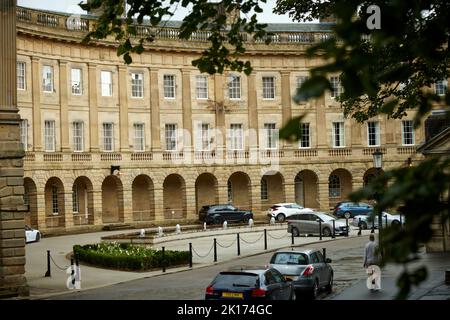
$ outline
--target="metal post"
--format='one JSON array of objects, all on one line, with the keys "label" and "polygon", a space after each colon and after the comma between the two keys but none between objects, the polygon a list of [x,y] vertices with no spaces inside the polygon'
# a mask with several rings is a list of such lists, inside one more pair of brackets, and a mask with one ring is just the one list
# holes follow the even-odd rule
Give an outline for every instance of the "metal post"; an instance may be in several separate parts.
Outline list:
[{"label": "metal post", "polygon": [[322,239],[322,222],[319,218],[319,235],[321,241]]},{"label": "metal post", "polygon": [[192,243],[189,243],[189,268],[192,268],[193,266],[193,262],[192,247]]},{"label": "metal post", "polygon": [[237,233],[237,255],[240,256],[240,235],[241,234]]},{"label": "metal post", "polygon": [[359,218],[359,223],[358,224],[359,230],[357,235],[360,236],[361,236],[362,232],[361,218]]},{"label": "metal post", "polygon": [[264,229],[264,250],[267,250],[267,229]]},{"label": "metal post", "polygon": [[372,224],[371,233],[374,233],[375,229],[375,216],[373,216]]},{"label": "metal post", "polygon": [[217,241],[215,237],[214,240],[214,262],[217,262]]},{"label": "metal post", "polygon": [[73,286],[75,286],[75,275],[74,260],[74,256],[72,255],[70,260],[71,262],[71,281]]},{"label": "metal post", "polygon": [[294,245],[294,234],[292,230],[291,231],[291,244]]},{"label": "metal post", "polygon": [[165,259],[165,248],[163,245],[162,250],[162,272],[166,272]]},{"label": "metal post", "polygon": [[335,230],[335,219],[333,219],[332,224],[333,222],[333,227],[332,238],[335,238],[336,237]]},{"label": "metal post", "polygon": [[50,256],[50,250],[47,250],[47,270],[45,274],[45,277],[51,277],[51,271]]},{"label": "metal post", "polygon": [[402,228],[402,216],[400,213],[400,225]]},{"label": "metal post", "polygon": [[386,214],[385,216],[385,226],[387,229],[388,225],[388,218]]},{"label": "metal post", "polygon": [[348,218],[346,218],[346,231],[345,236],[348,237],[349,235],[349,229]]},{"label": "metal post", "polygon": [[323,256],[325,262],[326,259],[326,248],[321,249],[323,250]]}]

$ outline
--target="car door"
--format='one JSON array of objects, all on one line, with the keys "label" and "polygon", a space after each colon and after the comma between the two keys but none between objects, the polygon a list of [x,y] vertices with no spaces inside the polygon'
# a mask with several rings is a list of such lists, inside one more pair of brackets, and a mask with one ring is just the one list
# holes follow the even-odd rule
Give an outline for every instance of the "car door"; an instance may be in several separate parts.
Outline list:
[{"label": "car door", "polygon": [[273,275],[276,282],[280,289],[279,288],[278,300],[289,300],[291,295],[290,284],[279,271],[275,269],[271,269]]},{"label": "car door", "polygon": [[270,268],[269,270],[268,269],[264,274],[264,283],[266,287],[267,295],[266,293],[266,298],[269,300],[279,300],[281,295],[280,293],[281,289],[279,285],[278,285],[272,272]]},{"label": "car door", "polygon": [[317,264],[320,265],[320,274],[319,283],[320,287],[326,286],[329,280],[329,272],[328,267],[325,262],[325,260],[321,252],[320,251],[316,251],[317,261],[318,261]]},{"label": "car door", "polygon": [[230,205],[227,205],[225,211],[226,209],[226,214],[228,218],[228,221],[234,221],[232,222],[241,221],[243,217],[243,211],[239,210],[236,210],[236,208]]},{"label": "car door", "polygon": [[315,214],[309,214],[309,217],[310,231],[311,229],[310,233],[315,234],[319,234],[320,232],[320,226],[319,222],[316,221],[319,219],[321,219]]},{"label": "car door", "polygon": [[322,281],[323,265],[319,262],[319,258],[317,254],[317,251],[315,251],[310,254],[310,264],[312,264],[314,268],[314,277],[317,277],[319,280],[319,289],[322,285]]},{"label": "car door", "polygon": [[311,214],[305,213],[307,214],[300,214],[299,216],[299,220],[297,220],[297,224],[299,228],[299,232],[302,234],[307,234],[312,232],[312,227],[310,222],[310,218]]}]

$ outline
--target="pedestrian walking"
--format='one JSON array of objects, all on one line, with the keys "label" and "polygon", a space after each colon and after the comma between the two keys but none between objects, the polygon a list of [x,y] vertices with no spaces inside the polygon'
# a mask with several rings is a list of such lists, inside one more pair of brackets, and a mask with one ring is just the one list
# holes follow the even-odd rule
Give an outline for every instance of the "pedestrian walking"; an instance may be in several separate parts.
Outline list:
[{"label": "pedestrian walking", "polygon": [[369,239],[370,241],[365,245],[364,258],[364,263],[363,265],[368,275],[367,284],[368,289],[377,291],[381,289],[381,271],[378,265],[380,260],[378,252],[378,246],[375,240],[375,236],[372,234],[370,234]]}]

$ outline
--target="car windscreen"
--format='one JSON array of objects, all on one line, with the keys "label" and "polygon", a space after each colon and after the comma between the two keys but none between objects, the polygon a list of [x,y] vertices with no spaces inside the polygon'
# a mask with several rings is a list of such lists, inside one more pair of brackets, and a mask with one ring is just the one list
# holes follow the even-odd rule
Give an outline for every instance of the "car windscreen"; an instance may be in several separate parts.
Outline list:
[{"label": "car windscreen", "polygon": [[330,221],[336,218],[334,218],[334,217],[327,214],[317,214],[318,217],[322,219],[322,221],[326,221],[324,222]]},{"label": "car windscreen", "polygon": [[276,264],[295,265],[307,265],[308,263],[308,258],[306,254],[300,253],[294,253],[283,252],[279,253],[275,253],[271,260],[271,264]]},{"label": "car windscreen", "polygon": [[250,288],[258,287],[259,276],[255,274],[249,273],[220,273],[215,279],[213,285],[216,287],[252,287]]}]

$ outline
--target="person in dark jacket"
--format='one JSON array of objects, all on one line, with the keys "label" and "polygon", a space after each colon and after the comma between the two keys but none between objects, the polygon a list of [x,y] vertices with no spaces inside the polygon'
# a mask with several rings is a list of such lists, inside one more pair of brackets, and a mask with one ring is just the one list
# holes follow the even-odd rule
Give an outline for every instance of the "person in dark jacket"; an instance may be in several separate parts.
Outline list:
[{"label": "person in dark jacket", "polygon": [[378,267],[379,261],[378,246],[376,242],[375,243],[375,238],[373,234],[370,234],[369,239],[370,241],[365,245],[364,254],[364,261],[363,265],[367,272],[368,276],[367,283],[367,287],[371,290],[381,290],[381,272],[379,266]]}]

